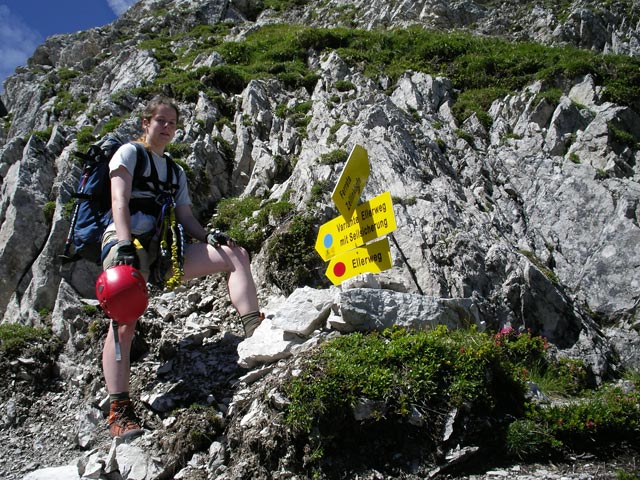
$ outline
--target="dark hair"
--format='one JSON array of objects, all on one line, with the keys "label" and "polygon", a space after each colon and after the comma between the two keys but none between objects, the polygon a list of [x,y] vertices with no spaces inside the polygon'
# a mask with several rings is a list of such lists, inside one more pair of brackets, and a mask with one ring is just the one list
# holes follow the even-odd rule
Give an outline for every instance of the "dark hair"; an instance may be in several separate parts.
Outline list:
[{"label": "dark hair", "polygon": [[148,120],[152,118],[159,106],[164,105],[168,106],[174,109],[176,113],[176,120],[179,121],[180,114],[179,109],[175,102],[167,96],[161,95],[157,95],[150,100],[144,109],[141,115],[141,118]]},{"label": "dark hair", "polygon": [[[180,114],[179,109],[175,102],[170,98],[166,96],[162,95],[156,95],[149,101],[143,110],[141,114],[141,118],[150,121],[153,117],[157,110],[161,105],[165,105],[170,107],[174,109],[176,113],[176,121],[179,121]],[[145,133],[143,132],[141,136],[136,141],[144,144],[147,148],[149,146],[146,141]]]}]

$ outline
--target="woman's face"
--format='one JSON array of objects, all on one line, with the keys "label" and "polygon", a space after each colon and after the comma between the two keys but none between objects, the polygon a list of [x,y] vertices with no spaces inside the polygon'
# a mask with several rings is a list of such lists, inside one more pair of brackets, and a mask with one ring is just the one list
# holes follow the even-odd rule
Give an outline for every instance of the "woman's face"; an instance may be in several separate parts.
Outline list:
[{"label": "woman's face", "polygon": [[159,105],[151,119],[143,119],[142,125],[145,132],[146,141],[152,149],[160,152],[164,151],[165,146],[170,143],[174,137],[177,126],[177,115],[174,109],[168,105]]}]

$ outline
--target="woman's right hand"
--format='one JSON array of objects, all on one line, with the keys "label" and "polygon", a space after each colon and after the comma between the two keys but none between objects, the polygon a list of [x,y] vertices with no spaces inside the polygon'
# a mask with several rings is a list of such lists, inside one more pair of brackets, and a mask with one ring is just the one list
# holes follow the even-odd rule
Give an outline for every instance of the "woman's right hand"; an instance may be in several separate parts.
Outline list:
[{"label": "woman's right hand", "polygon": [[127,240],[122,240],[117,243],[113,248],[115,249],[114,264],[117,265],[130,265],[137,269],[141,268],[140,267],[140,262],[135,245],[131,241]]}]

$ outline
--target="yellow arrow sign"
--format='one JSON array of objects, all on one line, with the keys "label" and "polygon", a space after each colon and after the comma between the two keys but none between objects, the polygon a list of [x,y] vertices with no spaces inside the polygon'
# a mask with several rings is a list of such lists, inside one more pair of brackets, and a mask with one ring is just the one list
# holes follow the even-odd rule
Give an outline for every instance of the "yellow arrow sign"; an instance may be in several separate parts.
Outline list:
[{"label": "yellow arrow sign", "polygon": [[370,173],[370,168],[367,151],[359,145],[355,145],[352,150],[349,156],[338,181],[332,193],[332,198],[338,210],[342,216],[349,218],[354,210],[367,181]]},{"label": "yellow arrow sign", "polygon": [[343,216],[339,216],[321,226],[319,230],[315,246],[316,250],[325,261],[339,254],[352,249],[381,236],[393,232],[396,228],[396,224],[390,192],[386,192],[356,207],[352,216],[348,219]]},{"label": "yellow arrow sign", "polygon": [[384,238],[371,244],[351,250],[347,252],[332,258],[325,273],[334,285],[338,285],[344,281],[356,275],[363,273],[376,273],[392,268],[392,262],[388,238]]}]

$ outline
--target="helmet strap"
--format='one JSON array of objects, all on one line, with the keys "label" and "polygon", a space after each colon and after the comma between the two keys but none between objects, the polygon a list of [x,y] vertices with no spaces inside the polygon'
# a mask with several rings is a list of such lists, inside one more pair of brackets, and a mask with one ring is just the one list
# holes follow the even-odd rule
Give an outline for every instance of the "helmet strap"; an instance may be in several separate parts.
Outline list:
[{"label": "helmet strap", "polygon": [[118,325],[116,321],[112,319],[111,324],[111,325],[113,329],[114,341],[115,353],[115,357],[116,361],[120,362],[122,360],[121,351],[119,340],[118,329]]}]

